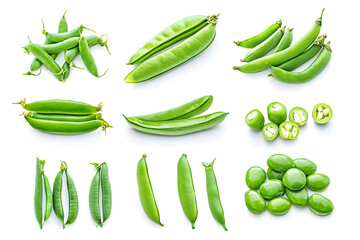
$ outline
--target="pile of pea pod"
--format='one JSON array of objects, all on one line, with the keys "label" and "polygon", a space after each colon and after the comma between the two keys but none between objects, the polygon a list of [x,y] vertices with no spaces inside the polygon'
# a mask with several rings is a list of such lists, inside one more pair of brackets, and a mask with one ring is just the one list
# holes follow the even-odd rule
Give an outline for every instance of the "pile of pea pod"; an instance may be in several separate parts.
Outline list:
[{"label": "pile of pea pod", "polygon": [[[315,163],[305,158],[292,159],[288,156],[283,154],[274,154],[267,159],[268,169],[266,173],[260,166],[254,166],[248,169],[245,180],[249,189],[245,194],[245,203],[248,209],[252,212],[258,214],[262,213],[267,209],[271,213],[275,215],[285,215],[290,209],[292,204],[300,207],[304,207],[308,206],[315,214],[322,216],[328,215],[333,211],[334,207],[331,200],[320,194],[315,193],[309,197],[307,188],[312,191],[318,192],[323,191],[330,185],[330,179],[327,175],[320,173],[316,173],[317,167]],[[288,198],[282,197],[286,193]],[[266,200],[270,201],[266,205]]]},{"label": "pile of pea pod", "polygon": [[[246,48],[252,48],[241,61],[248,62],[241,66],[234,66],[233,69],[238,70],[244,73],[254,73],[270,69],[271,73],[269,76],[286,83],[302,83],[307,82],[315,77],[326,67],[330,60],[332,51],[330,47],[330,42],[324,43],[326,35],[319,35],[322,24],[323,9],[320,17],[315,22],[312,28],[300,39],[295,43],[291,45],[293,37],[293,29],[284,30],[286,26],[281,28],[282,22],[278,21],[270,26],[265,30],[257,35],[245,40],[233,42],[238,46]],[[305,70],[298,72],[291,72],[308,61],[320,51],[320,53],[312,63]],[[270,52],[273,48],[274,50]]]},{"label": "pile of pea pod", "polygon": [[26,103],[26,99],[20,100],[22,101],[13,104],[20,104],[27,112],[23,113],[25,119],[30,125],[30,126],[39,131],[52,134],[69,135],[82,134],[92,132],[99,128],[106,132],[107,128],[112,127],[103,119],[102,114],[98,112],[102,111],[102,103],[95,106],[86,103],[69,100],[55,99],[37,101],[30,103]]},{"label": "pile of pea pod", "polygon": [[[93,75],[97,77],[103,76],[107,71],[101,75],[98,74],[98,70],[94,59],[89,48],[95,45],[105,46],[109,53],[107,42],[107,35],[103,35],[100,37],[92,35],[86,37],[82,35],[83,30],[86,29],[91,30],[82,25],[72,30],[68,31],[68,24],[65,17],[66,11],[60,20],[57,34],[46,31],[43,21],[43,30],[42,32],[46,37],[43,44],[36,44],[31,42],[29,37],[30,43],[24,47],[25,51],[34,55],[34,58],[30,66],[30,70],[23,75],[31,75],[38,76],[42,71],[35,75],[34,71],[39,70],[43,64],[60,82],[65,82],[69,76],[71,67],[79,68],[72,61],[80,54],[84,64],[88,71]],[[64,52],[64,57],[65,61],[61,68],[56,61],[55,61],[59,53]]]}]

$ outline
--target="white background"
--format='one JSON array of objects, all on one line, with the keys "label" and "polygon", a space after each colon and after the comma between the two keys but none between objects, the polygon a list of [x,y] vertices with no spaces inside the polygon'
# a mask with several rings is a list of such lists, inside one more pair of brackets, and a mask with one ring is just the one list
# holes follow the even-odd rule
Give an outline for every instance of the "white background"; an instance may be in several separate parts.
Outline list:
[{"label": "white background", "polygon": [[[3,236],[13,239],[27,238],[48,239],[114,239],[137,239],[141,238],[160,239],[195,239],[204,238],[255,239],[287,237],[294,239],[321,237],[340,237],[354,239],[358,237],[359,193],[357,188],[359,167],[359,113],[358,32],[359,14],[354,1],[212,1],[92,1],[53,1],[8,1],[3,5],[0,17],[2,31],[1,44],[1,154],[0,228]],[[248,50],[236,46],[231,42],[255,35],[280,18],[289,27],[294,27],[294,42],[306,33],[320,13],[325,6],[322,31],[332,41],[333,57],[327,68],[311,82],[299,85],[289,85],[267,77],[268,71],[255,74],[245,74],[232,70],[232,65],[238,65]],[[319,217],[306,208],[292,207],[288,214],[278,217],[266,212],[260,215],[253,214],[246,209],[243,196],[247,189],[244,179],[246,170],[255,164],[266,168],[266,159],[274,153],[284,153],[294,158],[306,157],[318,164],[318,171],[330,175],[331,185],[322,193],[333,201],[336,210],[329,216]],[[206,51],[190,62],[156,79],[138,84],[127,84],[122,80],[134,68],[125,64],[135,50],[168,25],[184,17],[196,14],[208,15],[220,13],[216,39]],[[62,14],[69,7],[66,17],[70,30],[82,24],[102,34],[108,34],[111,56],[101,47],[93,47],[92,51],[100,73],[109,68],[108,73],[99,80],[86,71],[73,69],[67,83],[60,83],[46,70],[38,77],[22,76],[28,69],[33,57],[24,53],[20,47],[28,44],[27,35],[36,43],[43,43],[41,19],[45,22],[47,30],[55,32]],[[104,102],[104,118],[115,127],[105,135],[100,131],[78,136],[60,136],[41,133],[31,128],[19,115],[23,112],[21,106],[10,104],[25,97],[29,102],[54,98],[78,100],[92,104]],[[210,130],[189,135],[176,137],[153,136],[137,132],[127,125],[121,114],[136,115],[168,109],[207,94],[214,95],[214,102],[208,112],[229,111],[229,117],[219,126]],[[52,184],[60,165],[59,160],[65,160],[78,190],[80,206],[78,220],[64,230],[53,212],[40,232],[33,210],[35,163],[36,156],[46,160],[45,171]],[[326,102],[333,108],[334,116],[330,123],[323,126],[316,125],[311,117],[295,141],[286,141],[279,138],[272,142],[267,142],[260,133],[251,131],[244,123],[246,112],[258,107],[266,116],[266,106],[272,101],[281,101],[289,109],[300,105],[310,112],[317,102]],[[96,228],[88,209],[88,189],[95,170],[88,162],[108,162],[113,194],[113,211],[103,228]],[[176,178],[176,164],[182,153],[187,153],[192,170],[197,197],[199,212],[195,230],[191,230],[191,226],[182,211],[178,197]],[[149,171],[164,228],[150,221],[143,212],[137,193],[136,166],[143,153],[147,153]],[[228,229],[228,233],[213,219],[208,206],[205,185],[205,172],[200,163],[212,161],[216,157],[215,169]],[[76,64],[82,66],[81,59],[77,57]],[[64,194],[65,210],[67,196]],[[61,54],[57,60],[63,62]]]}]

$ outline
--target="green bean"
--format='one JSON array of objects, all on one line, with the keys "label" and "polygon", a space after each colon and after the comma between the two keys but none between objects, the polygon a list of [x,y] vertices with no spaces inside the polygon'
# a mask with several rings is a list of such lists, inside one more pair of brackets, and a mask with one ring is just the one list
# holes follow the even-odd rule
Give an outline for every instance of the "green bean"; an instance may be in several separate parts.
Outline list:
[{"label": "green bean", "polygon": [[144,81],[149,80],[165,73],[187,62],[195,57],[208,48],[215,38],[216,32],[217,16],[213,16],[209,24],[194,34],[173,47],[166,50],[143,62],[126,76],[125,82],[130,83],[136,83]]},{"label": "green bean", "polygon": [[[49,181],[47,177],[44,172],[42,173],[44,181],[44,186],[46,198],[46,203],[44,217],[44,223],[50,216],[52,211],[53,203],[53,198],[51,189]],[[45,160],[44,163],[45,165]]]},{"label": "green bean", "polygon": [[100,206],[99,202],[99,198],[100,178],[100,170],[101,166],[98,166],[101,164],[95,163],[90,163],[95,166],[96,170],[96,173],[92,180],[90,187],[89,196],[89,205],[91,216],[98,226],[102,227],[101,214]]},{"label": "green bean", "polygon": [[171,136],[179,135],[183,135],[200,131],[212,128],[223,122],[226,117],[229,114],[225,112],[216,112],[211,114],[203,116],[187,119],[173,120],[157,122],[159,121],[143,121],[134,117],[127,117],[123,115],[127,121],[130,126],[139,131],[152,134],[163,135],[173,135]]},{"label": "green bean", "polygon": [[324,35],[319,36],[317,40],[306,50],[300,55],[278,66],[276,66],[280,68],[287,71],[291,71],[297,68],[302,65],[309,60],[314,56],[315,56],[318,51],[324,46],[324,43],[326,37],[327,37],[324,33]]},{"label": "green bean", "polygon": [[238,46],[240,46],[246,48],[253,48],[255,47],[267,39],[277,30],[281,27],[282,23],[282,21],[280,20],[270,26],[265,30],[259,34],[252,37],[248,39],[241,41],[234,41],[234,43]]},{"label": "green bean", "polygon": [[112,194],[110,180],[109,181],[108,165],[104,162],[101,169],[101,181],[102,197],[102,201],[103,219],[103,223],[110,217],[112,206]]},{"label": "green bean", "polygon": [[79,42],[80,38],[81,37],[72,37],[61,42],[50,44],[36,44],[40,47],[44,49],[47,53],[52,54],[57,54],[62,52],[73,48],[77,46]]},{"label": "green bean", "polygon": [[216,178],[213,168],[214,163],[215,159],[210,163],[203,163],[201,164],[205,167],[206,177],[206,184],[208,199],[210,209],[213,216],[215,220],[221,224],[226,231],[227,231],[227,229],[225,223],[224,213],[220,199],[220,196]]},{"label": "green bean", "polygon": [[81,36],[80,38],[79,45],[79,51],[82,59],[85,65],[89,72],[98,78],[103,76],[106,74],[107,70],[101,75],[99,76],[96,64],[92,55],[89,49],[89,46],[85,38]]},{"label": "green bean", "polygon": [[67,184],[69,200],[69,209],[68,218],[65,224],[65,225],[69,225],[73,223],[76,219],[78,215],[79,205],[78,201],[78,197],[75,185],[72,179],[67,170],[67,166],[66,165],[65,172],[67,180]]},{"label": "green bean", "polygon": [[145,121],[163,121],[179,119],[187,119],[202,113],[206,111],[211,105],[213,101],[213,97],[210,95],[206,96],[204,96],[194,100],[185,104],[168,110],[150,114],[138,116],[133,116],[136,118]]},{"label": "green bean", "polygon": [[186,216],[192,224],[192,229],[195,229],[195,220],[196,222],[198,212],[195,192],[192,175],[190,166],[185,153],[179,160],[177,166],[177,175],[178,191],[181,204],[183,210]]},{"label": "green bean", "polygon": [[171,25],[163,30],[146,43],[145,45],[136,51],[130,59],[128,65],[137,64],[142,62],[151,56],[172,45],[194,34],[203,28],[211,21],[214,16],[207,16],[195,15],[193,16],[187,17],[176,22]]},{"label": "green bean", "polygon": [[77,115],[86,115],[96,113],[102,110],[102,103],[100,103],[96,106],[93,106],[86,103],[75,101],[69,100],[55,99],[36,101],[31,103],[27,103],[25,98],[19,102],[13,104],[20,104],[25,110],[29,111],[33,111],[39,113],[50,114],[54,114]]},{"label": "green bean", "polygon": [[276,32],[263,42],[248,52],[244,59],[240,61],[245,62],[249,62],[259,58],[263,56],[271,50],[276,47],[282,38],[284,34],[284,31],[286,26],[282,27],[284,28],[279,28]]},{"label": "green bean", "polygon": [[33,112],[26,112],[22,114],[25,116],[27,116],[36,119],[49,120],[58,121],[77,122],[84,122],[94,120],[102,120],[102,115],[101,113],[85,115],[67,115],[61,114],[63,115],[57,114],[44,114]]},{"label": "green bean", "polygon": [[318,56],[312,63],[309,67],[304,70],[300,72],[292,72],[286,71],[280,68],[272,66],[270,66],[271,74],[274,78],[283,82],[290,83],[302,83],[307,82],[314,78],[315,77],[326,67],[330,60],[332,51],[330,47],[330,42],[328,42],[323,48],[319,55]]},{"label": "green bean", "polygon": [[279,52],[287,48],[291,45],[293,38],[293,28],[289,29],[287,29],[284,34],[284,35],[278,45],[273,52],[274,53]]},{"label": "green bean", "polygon": [[64,219],[64,211],[62,201],[62,188],[63,174],[65,166],[63,162],[61,162],[61,165],[60,170],[56,177],[54,181],[53,188],[53,203],[54,211],[56,215],[60,220],[62,224],[63,228],[65,228]]},{"label": "green bean", "polygon": [[139,161],[137,167],[137,180],[140,200],[143,208],[147,216],[153,221],[161,226],[163,226],[163,225],[160,220],[160,217],[158,208],[155,199],[151,183],[149,176],[148,169],[146,161],[146,155],[144,154],[142,158]]},{"label": "green bean", "polygon": [[312,44],[319,34],[321,28],[322,22],[322,17],[323,11],[320,17],[316,21],[312,28],[299,40],[288,48],[282,51],[262,57],[246,64],[238,67],[233,67],[234,70],[238,70],[245,73],[250,73],[259,72],[265,70],[269,67],[268,64],[275,66],[277,66],[301,54],[305,50]]},{"label": "green bean", "polygon": [[38,222],[40,226],[40,229],[42,229],[42,197],[43,191],[42,172],[42,166],[41,161],[38,157],[37,160],[36,165],[35,184],[34,203],[35,215]]}]

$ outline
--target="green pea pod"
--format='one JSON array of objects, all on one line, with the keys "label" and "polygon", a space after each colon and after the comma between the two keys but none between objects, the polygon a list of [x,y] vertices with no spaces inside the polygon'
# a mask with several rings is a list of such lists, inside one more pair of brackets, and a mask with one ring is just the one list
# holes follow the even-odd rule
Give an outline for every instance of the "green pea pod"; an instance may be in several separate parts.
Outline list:
[{"label": "green pea pod", "polygon": [[319,55],[318,56],[312,63],[309,67],[304,70],[300,72],[290,72],[282,69],[278,67],[275,67],[270,65],[271,75],[272,76],[278,80],[283,82],[290,83],[302,83],[307,82],[311,80],[319,74],[327,65],[330,62],[331,56],[332,51],[330,47],[330,42],[328,42],[323,48]]},{"label": "green pea pod", "polygon": [[319,35],[322,23],[322,16],[324,8],[321,15],[315,22],[312,28],[299,40],[288,48],[282,51],[262,57],[246,64],[241,66],[237,66],[233,67],[234,70],[238,70],[245,73],[252,73],[259,72],[265,70],[269,67],[268,64],[270,64],[273,66],[277,66],[289,60],[298,56],[312,44],[317,37]]},{"label": "green pea pod", "polygon": [[125,82],[130,83],[136,83],[149,80],[165,73],[181,65],[190,60],[198,55],[210,46],[214,39],[216,34],[217,17],[214,16],[210,23],[199,31],[194,34],[173,47],[166,50],[143,62],[126,76]]},{"label": "green pea pod", "polygon": [[112,194],[110,180],[109,181],[108,165],[105,163],[104,162],[101,168],[101,181],[102,197],[102,201],[103,219],[103,223],[110,217],[112,206]]},{"label": "green pea pod", "polygon": [[102,227],[101,214],[100,206],[99,202],[99,198],[100,178],[100,168],[99,164],[95,163],[90,163],[95,166],[96,170],[95,176],[93,178],[90,186],[89,197],[89,205],[91,216],[98,226]]},{"label": "green pea pod", "polygon": [[44,21],[43,24],[43,29],[42,33],[50,40],[55,43],[61,42],[70,38],[75,37],[80,37],[80,36],[84,29],[86,29],[92,31],[94,30],[92,30],[87,28],[82,25],[72,30],[60,33],[50,33],[46,31],[44,24]]},{"label": "green pea pod", "polygon": [[137,64],[142,62],[151,56],[172,45],[194,34],[206,26],[211,20],[215,16],[207,16],[195,15],[193,16],[187,17],[176,22],[171,25],[163,30],[150,40],[142,47],[136,51],[130,59],[128,65]]},{"label": "green pea pod", "polygon": [[53,203],[54,211],[56,215],[60,220],[62,224],[63,228],[65,228],[64,219],[64,211],[62,201],[62,183],[64,168],[65,167],[63,163],[61,163],[60,171],[59,172],[56,177],[54,181],[53,188]]},{"label": "green pea pod", "polygon": [[240,61],[245,62],[250,62],[263,56],[271,50],[276,47],[282,38],[284,34],[284,31],[286,26],[282,27],[284,28],[280,28],[272,35],[266,40],[248,52],[244,59]]},{"label": "green pea pod", "polygon": [[78,199],[77,191],[74,183],[72,178],[71,177],[68,173],[67,169],[65,169],[65,173],[67,178],[67,184],[69,200],[69,211],[68,218],[65,224],[65,225],[69,225],[73,223],[76,219],[78,215],[79,206]]},{"label": "green pea pod", "polygon": [[102,118],[102,113],[83,115],[75,115],[55,114],[45,114],[33,112],[26,112],[22,114],[25,116],[27,116],[36,119],[48,120],[57,121],[77,122],[84,122],[94,120],[101,120]]},{"label": "green pea pod", "polygon": [[215,220],[221,224],[226,231],[227,231],[227,229],[225,223],[224,213],[220,199],[220,196],[216,178],[213,168],[214,163],[215,159],[210,163],[203,163],[201,164],[205,167],[206,177],[206,184],[208,199],[210,209],[213,216]]},{"label": "green pea pod", "polygon": [[47,53],[52,54],[57,54],[62,52],[73,48],[78,45],[80,37],[74,37],[70,38],[58,43],[48,44],[38,44],[38,46],[45,50]]},{"label": "green pea pod", "polygon": [[42,229],[42,197],[43,191],[42,172],[42,166],[41,161],[38,157],[36,163],[35,186],[34,201],[35,216],[40,226],[40,229]]},{"label": "green pea pod", "polygon": [[45,173],[43,173],[44,185],[45,192],[46,198],[46,203],[44,217],[44,223],[50,216],[52,211],[53,205],[53,198],[51,189],[49,181]]},{"label": "green pea pod", "polygon": [[179,160],[177,166],[177,177],[178,191],[181,204],[183,210],[186,216],[192,224],[192,229],[195,229],[195,220],[196,222],[198,212],[195,192],[192,175],[190,166],[185,153]]},{"label": "green pea pod", "polygon": [[293,28],[289,29],[286,30],[288,31],[285,31],[284,35],[278,45],[273,52],[274,53],[279,52],[287,48],[291,45],[293,38]]},{"label": "green pea pod", "polygon": [[[79,47],[77,46],[71,49],[70,49],[64,53],[64,58],[66,62],[70,64],[76,56],[78,56],[80,52],[79,51]],[[85,39],[87,42],[89,47],[99,44],[101,41],[101,40],[98,36],[94,35],[90,35],[90,36],[85,37]]]},{"label": "green pea pod", "polygon": [[157,205],[155,199],[151,183],[149,176],[148,169],[146,161],[146,155],[144,154],[142,158],[139,161],[137,167],[137,180],[140,200],[143,208],[147,216],[153,221],[161,226],[163,226],[163,225],[160,220],[160,217]]},{"label": "green pea pod", "polygon": [[142,132],[159,135],[168,135],[172,136],[189,134],[192,133],[212,128],[224,121],[228,113],[224,112],[217,112],[208,115],[187,119],[176,120],[162,121],[161,122],[155,121],[143,121],[133,117],[128,118],[123,115],[127,121],[130,126],[139,131]]},{"label": "green pea pod", "polygon": [[68,10],[67,8],[63,15],[59,23],[58,29],[58,33],[61,33],[68,32],[68,24],[66,20],[65,16]]},{"label": "green pea pod", "polygon": [[204,96],[199,98],[180,106],[174,108],[159,112],[145,115],[137,116],[133,116],[136,118],[145,121],[163,121],[179,119],[187,119],[202,113],[206,111],[211,105],[213,101],[213,97],[210,95],[208,96]]},{"label": "green pea pod", "polygon": [[255,47],[266,40],[267,39],[282,26],[282,21],[280,20],[270,26],[265,30],[257,35],[254,36],[248,39],[241,41],[234,41],[234,43],[238,46],[240,46],[246,48],[253,48]]}]

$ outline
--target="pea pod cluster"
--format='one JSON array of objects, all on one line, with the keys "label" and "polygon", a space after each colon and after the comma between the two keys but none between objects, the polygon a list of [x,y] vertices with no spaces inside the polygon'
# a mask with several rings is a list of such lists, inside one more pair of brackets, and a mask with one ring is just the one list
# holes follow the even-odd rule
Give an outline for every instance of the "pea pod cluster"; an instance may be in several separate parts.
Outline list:
[{"label": "pea pod cluster", "polygon": [[[321,194],[315,193],[309,197],[308,189],[311,191],[317,192],[325,190],[330,185],[330,179],[327,175],[320,173],[316,173],[317,169],[317,164],[306,158],[301,158],[293,159],[286,155],[282,154],[274,154],[268,158],[267,163],[268,167],[267,172],[259,166],[253,166],[247,170],[245,180],[249,189],[245,194],[245,203],[248,209],[252,212],[258,214],[263,213],[267,208],[270,213],[277,215],[285,215],[290,209],[292,204],[300,207],[304,207],[308,206],[315,214],[322,216],[330,214],[334,208],[332,201]],[[287,198],[283,197],[286,192]],[[265,203],[268,199],[268,204]]]},{"label": "pea pod cluster", "polygon": [[[318,75],[328,64],[331,58],[332,51],[330,47],[330,41],[326,44],[323,42],[327,35],[319,35],[322,24],[323,9],[320,17],[315,22],[312,28],[300,39],[295,43],[291,45],[293,37],[292,29],[288,29],[284,34],[284,28],[280,28],[282,22],[279,21],[269,27],[261,33],[255,36],[245,40],[235,42],[236,45],[248,48],[253,48],[242,61],[249,62],[241,66],[234,66],[233,69],[246,73],[252,73],[270,69],[271,73],[269,76],[272,76],[278,80],[288,83],[303,83],[309,81]],[[299,72],[291,72],[295,69],[310,60],[319,50],[320,53],[308,68]],[[276,47],[273,52],[269,52]]]},{"label": "pea pod cluster", "polygon": [[205,16],[195,15],[179,20],[163,30],[147,42],[144,46],[137,50],[129,60],[128,64],[140,64],[125,77],[125,82],[130,83],[136,83],[149,80],[165,73],[181,65],[195,57],[209,47],[215,38],[218,15]]},{"label": "pea pod cluster", "polygon": [[39,131],[52,134],[71,135],[88,133],[100,128],[104,131],[111,126],[102,118],[102,114],[98,112],[102,111],[102,103],[95,106],[86,103],[69,100],[55,99],[37,101],[30,103],[26,103],[26,99],[24,99],[19,102],[14,104],[20,104],[27,112],[23,113],[25,119],[30,125],[30,126]]},{"label": "pea pod cluster", "polygon": [[[35,186],[34,203],[35,215],[40,227],[41,230],[45,222],[50,216],[52,211],[53,205],[53,198],[51,189],[49,181],[47,177],[44,172],[44,169],[45,161],[38,158],[37,157],[36,163]],[[45,197],[46,201],[44,210],[44,214],[43,211],[43,192],[45,192]]]},{"label": "pea pod cluster", "polygon": [[213,96],[204,96],[183,105],[164,111],[145,115],[128,117],[124,116],[128,124],[135,129],[141,132],[159,135],[171,135],[171,136],[188,134],[212,128],[223,122],[228,114],[227,112],[218,112],[198,117],[193,117],[204,112],[210,107],[213,101]]},{"label": "pea pod cluster", "polygon": [[[106,35],[99,36],[92,35],[85,37],[82,34],[83,30],[86,29],[91,30],[82,25],[72,30],[68,30],[68,24],[65,16],[65,12],[60,21],[57,34],[46,31],[43,21],[43,30],[42,32],[45,36],[45,40],[43,44],[36,44],[31,42],[27,45],[24,48],[27,53],[32,53],[35,57],[30,66],[30,70],[23,75],[40,75],[33,73],[43,65],[60,81],[65,82],[69,76],[71,67],[79,68],[72,61],[80,54],[83,61],[90,73],[97,77],[103,76],[106,72],[102,75],[99,75],[97,69],[94,59],[89,49],[89,47],[96,45],[105,46],[109,53],[107,42],[108,40]],[[65,61],[61,68],[56,61],[55,61],[59,53],[64,52]]]}]

